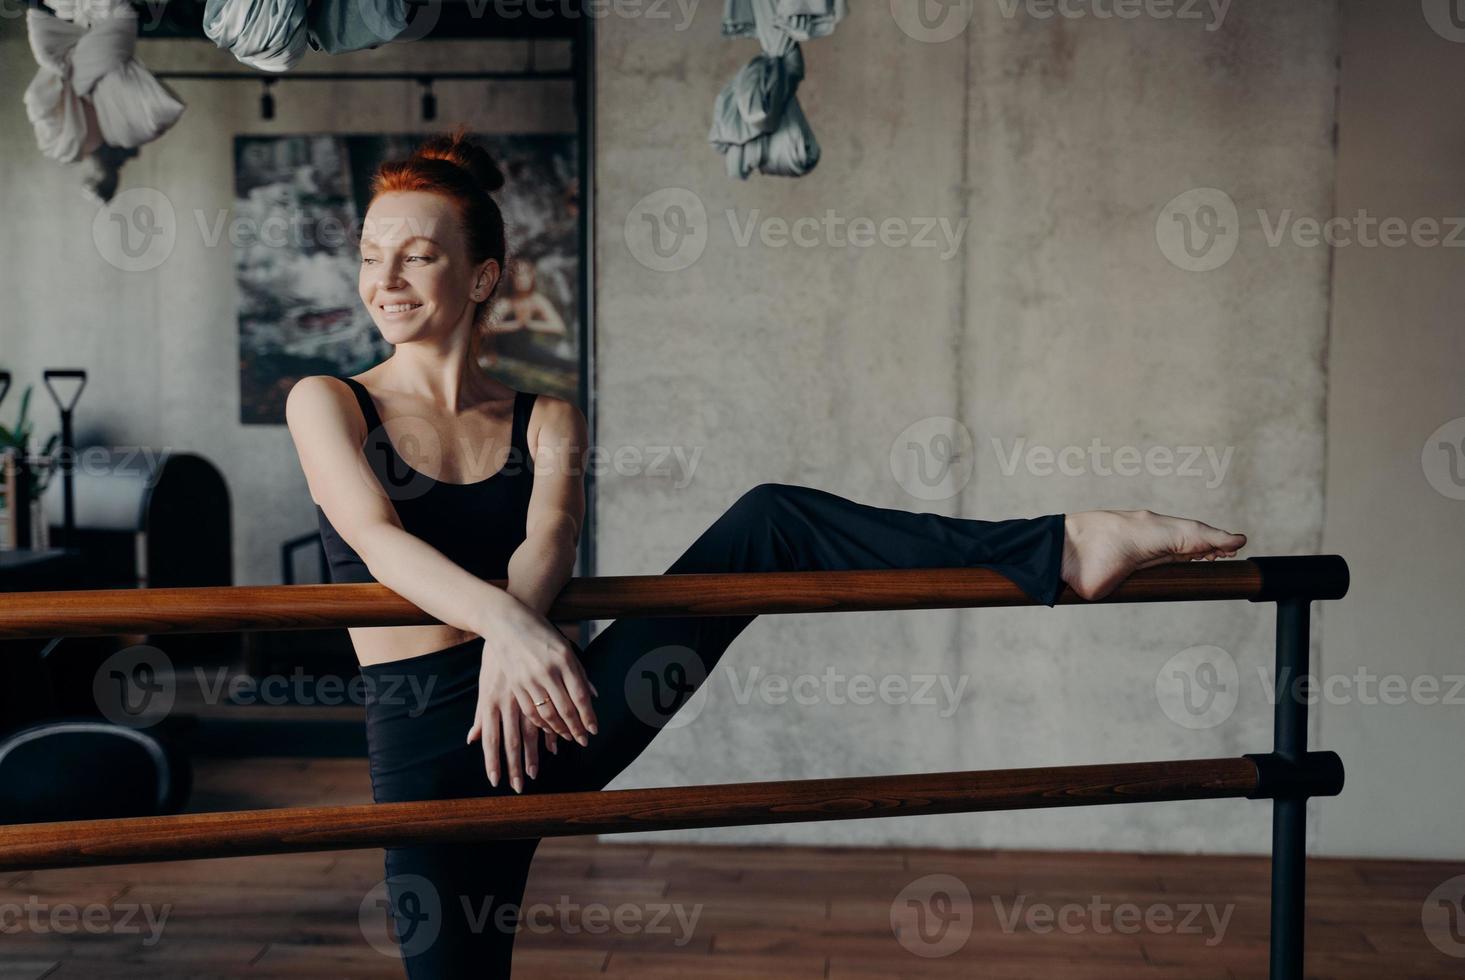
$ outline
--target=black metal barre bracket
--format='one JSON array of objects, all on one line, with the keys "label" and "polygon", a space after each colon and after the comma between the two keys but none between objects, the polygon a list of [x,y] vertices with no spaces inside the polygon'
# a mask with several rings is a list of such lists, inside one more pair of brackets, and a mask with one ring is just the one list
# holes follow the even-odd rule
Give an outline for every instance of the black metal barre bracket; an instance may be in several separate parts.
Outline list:
[{"label": "black metal barre bracket", "polygon": [[1245,753],[1244,757],[1249,759],[1257,766],[1257,789],[1245,798],[1254,800],[1288,798],[1302,798],[1340,795],[1346,775],[1340,757],[1332,751],[1306,752],[1301,759],[1290,759],[1275,752],[1263,753]]},{"label": "black metal barre bracket", "polygon": [[1277,602],[1288,599],[1323,600],[1341,599],[1349,590],[1350,574],[1346,561],[1339,555],[1308,555],[1304,556],[1266,556],[1249,559],[1262,573],[1262,588],[1249,602]]}]

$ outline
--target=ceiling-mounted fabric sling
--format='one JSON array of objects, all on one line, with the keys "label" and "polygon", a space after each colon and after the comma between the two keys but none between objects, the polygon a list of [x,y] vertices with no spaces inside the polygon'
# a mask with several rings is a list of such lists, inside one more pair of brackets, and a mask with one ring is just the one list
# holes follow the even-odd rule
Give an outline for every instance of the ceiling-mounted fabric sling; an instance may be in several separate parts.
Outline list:
[{"label": "ceiling-mounted fabric sling", "polygon": [[139,146],[158,138],[180,118],[185,105],[135,58],[138,16],[127,0],[88,0],[87,4],[57,0],[55,17],[35,8],[27,9],[27,33],[39,70],[23,95],[39,148],[46,157],[65,163],[84,162],[83,183],[89,193],[103,204],[112,198],[121,164]]},{"label": "ceiling-mounted fabric sling", "polygon": [[830,35],[841,20],[847,16],[847,0],[725,0],[722,34],[727,37],[758,37],[766,52],[774,53],[789,40],[805,41]]},{"label": "ceiling-mounted fabric sling", "polygon": [[306,50],[306,4],[301,0],[207,0],[203,24],[205,35],[218,46],[231,52],[240,62],[263,71],[282,72],[296,65]]},{"label": "ceiling-mounted fabric sling", "polygon": [[341,54],[379,46],[399,38],[407,30],[407,4],[402,0],[315,0],[307,14],[308,42],[311,48],[329,54]]},{"label": "ceiling-mounted fabric sling", "polygon": [[203,25],[205,34],[219,46],[231,52],[240,62],[263,71],[284,72],[297,65],[308,47],[329,54],[340,54],[378,46],[398,38],[408,28],[406,0],[316,0],[307,7],[307,0],[207,0]]},{"label": "ceiling-mounted fabric sling", "polygon": [[717,97],[709,141],[725,158],[728,174],[745,180],[754,171],[776,176],[801,176],[816,167],[822,153],[795,95],[804,77],[804,60],[798,42],[829,35],[847,14],[847,0],[725,0],[722,33],[728,37],[757,37],[764,52],[750,61]]},{"label": "ceiling-mounted fabric sling", "polygon": [[800,176],[817,166],[821,151],[794,93],[805,75],[801,50],[794,44],[782,58],[760,56],[750,61],[718,96],[711,141],[725,156],[728,174],[745,179],[754,171],[781,176]]}]

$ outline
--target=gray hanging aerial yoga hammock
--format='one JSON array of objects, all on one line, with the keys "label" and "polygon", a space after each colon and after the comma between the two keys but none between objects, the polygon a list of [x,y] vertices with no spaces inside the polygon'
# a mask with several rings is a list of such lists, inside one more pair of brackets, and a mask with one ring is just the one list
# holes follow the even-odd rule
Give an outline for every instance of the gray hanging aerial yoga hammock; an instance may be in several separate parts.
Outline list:
[{"label": "gray hanging aerial yoga hammock", "polygon": [[299,62],[307,47],[330,54],[339,54],[374,47],[395,40],[408,29],[406,0],[318,0],[307,7],[307,0],[207,0],[203,24],[205,34],[220,47],[231,52],[240,62],[264,71],[285,72]]},{"label": "gray hanging aerial yoga hammock", "polygon": [[126,0],[91,0],[85,3],[50,0],[51,13],[32,7],[26,10],[28,39],[39,69],[22,96],[40,151],[48,158],[67,164],[78,164],[83,188],[94,201],[104,204],[111,200],[118,185],[118,173],[125,160],[137,155],[137,148],[160,137],[179,119],[185,107],[173,91],[156,78],[135,57],[139,17]]},{"label": "gray hanging aerial yoga hammock", "polygon": [[721,32],[727,37],[756,37],[764,51],[749,62],[717,97],[709,141],[724,157],[729,175],[745,179],[755,170],[768,175],[798,177],[810,172],[819,162],[820,148],[795,95],[804,77],[803,55],[798,42],[829,35],[847,14],[847,0],[726,0]]},{"label": "gray hanging aerial yoga hammock", "polygon": [[[146,143],[157,139],[178,120],[185,108],[174,92],[152,75],[134,56],[138,32],[138,15],[127,0],[45,0],[49,11],[32,7],[26,10],[28,39],[39,69],[23,96],[41,153],[54,160],[79,166],[84,189],[99,204],[110,202],[118,186],[120,167]],[[406,0],[206,0],[204,34],[243,63],[265,71],[282,72],[296,65],[307,47],[333,55],[374,47],[398,39],[408,30]]]}]

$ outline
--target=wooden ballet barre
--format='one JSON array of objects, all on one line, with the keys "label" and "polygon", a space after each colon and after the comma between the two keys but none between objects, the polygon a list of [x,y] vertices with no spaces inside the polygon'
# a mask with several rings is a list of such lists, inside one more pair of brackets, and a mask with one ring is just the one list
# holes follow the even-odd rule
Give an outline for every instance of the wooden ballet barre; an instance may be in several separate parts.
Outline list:
[{"label": "wooden ballet barre", "polygon": [[[1304,964],[1307,799],[1341,793],[1344,765],[1334,752],[1308,751],[1308,700],[1291,682],[1309,669],[1311,602],[1344,597],[1349,587],[1349,567],[1339,555],[1318,555],[1172,564],[1135,572],[1101,603],[1236,600],[1276,603],[1273,751],[1234,758],[532,795],[326,808],[277,809],[0,827],[0,871],[437,843],[1036,808],[1244,797],[1273,800],[1270,959],[1271,980],[1303,980]],[[558,621],[663,616],[703,616],[1034,605],[1016,584],[988,568],[946,568],[628,576],[572,579],[555,599],[547,618]],[[352,584],[0,593],[0,639],[144,633],[153,634],[431,624],[438,621],[380,584]],[[1086,603],[1066,587],[1057,602]]]},{"label": "wooden ballet barre", "polygon": [[[1016,606],[1035,604],[1016,584],[989,568],[938,568],[615,576],[571,579],[547,613],[551,621],[603,620],[624,617],[698,616]],[[440,622],[379,583],[136,589],[0,593],[0,640],[64,636],[261,631],[434,624]],[[1348,567],[1339,555],[1319,555],[1185,563],[1139,570],[1098,603],[1237,600],[1340,599],[1348,589]],[[1059,604],[1087,603],[1065,587]]]},{"label": "wooden ballet barre", "polygon": [[1243,797],[1257,799],[1305,788],[1308,795],[1334,795],[1342,789],[1342,766],[1334,753],[1318,752],[1289,767],[1268,756],[709,785],[477,798],[437,801],[204,813],[157,817],[43,823],[0,827],[0,871],[9,871],[476,841],[988,811]]}]

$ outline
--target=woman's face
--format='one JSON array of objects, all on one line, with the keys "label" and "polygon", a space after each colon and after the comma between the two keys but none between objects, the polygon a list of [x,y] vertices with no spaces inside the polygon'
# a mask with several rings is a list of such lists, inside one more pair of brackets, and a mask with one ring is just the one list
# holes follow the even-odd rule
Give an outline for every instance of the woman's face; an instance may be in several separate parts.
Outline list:
[{"label": "woman's face", "polygon": [[449,199],[435,193],[414,191],[386,193],[373,200],[362,226],[358,291],[383,337],[392,344],[424,340],[450,341],[459,330],[469,329],[475,306],[474,294],[478,273],[484,273],[480,295],[486,297],[498,272],[492,260],[475,267],[470,262],[458,219]]},{"label": "woman's face", "polygon": [[534,291],[535,281],[535,267],[528,261],[521,258],[510,263],[513,285],[516,292],[527,293]]}]

